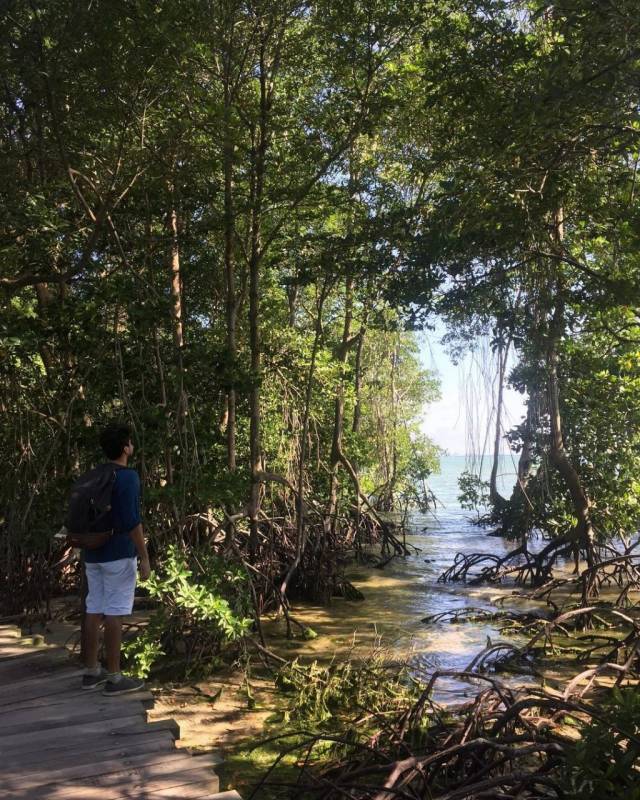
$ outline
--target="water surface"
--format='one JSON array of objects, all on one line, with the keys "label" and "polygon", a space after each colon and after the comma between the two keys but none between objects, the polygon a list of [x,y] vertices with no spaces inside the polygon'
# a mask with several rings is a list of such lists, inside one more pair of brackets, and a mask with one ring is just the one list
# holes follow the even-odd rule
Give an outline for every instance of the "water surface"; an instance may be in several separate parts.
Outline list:
[{"label": "water surface", "polygon": [[[365,601],[359,603],[337,600],[330,607],[310,606],[296,608],[295,615],[317,631],[319,638],[305,644],[304,651],[324,656],[335,654],[341,658],[354,644],[358,653],[365,652],[378,637],[399,657],[410,657],[417,668],[432,671],[436,669],[464,669],[476,654],[486,646],[488,636],[493,643],[501,638],[495,626],[479,623],[452,625],[426,625],[421,621],[425,616],[468,607],[496,610],[494,599],[512,592],[512,587],[473,587],[462,584],[438,584],[438,578],[452,562],[457,552],[484,552],[502,555],[513,545],[500,538],[487,535],[487,529],[474,524],[474,514],[459,506],[457,479],[467,462],[464,456],[449,456],[442,459],[441,473],[433,478],[430,484],[439,501],[437,509],[431,513],[412,515],[407,540],[417,550],[406,557],[393,559],[383,570],[355,565],[349,569],[348,576],[365,597]],[[500,468],[500,489],[507,497],[511,492],[514,479],[513,462],[510,456],[502,457]],[[485,464],[485,475],[490,465]]]}]

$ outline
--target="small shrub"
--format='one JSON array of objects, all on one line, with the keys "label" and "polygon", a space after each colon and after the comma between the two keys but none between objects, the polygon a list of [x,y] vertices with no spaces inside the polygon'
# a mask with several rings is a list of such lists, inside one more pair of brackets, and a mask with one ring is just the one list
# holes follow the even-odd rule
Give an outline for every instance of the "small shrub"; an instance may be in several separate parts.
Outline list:
[{"label": "small shrub", "polygon": [[582,738],[570,751],[567,762],[565,776],[565,790],[567,797],[583,800],[640,800],[640,693],[634,688],[624,690],[614,689],[608,702],[604,703],[600,709],[602,721],[593,720],[590,726],[582,730]]},{"label": "small shrub", "polygon": [[164,657],[174,669],[186,676],[209,673],[219,662],[221,652],[226,645],[242,640],[252,623],[250,594],[246,575],[240,568],[230,565],[208,551],[195,551],[185,552],[176,546],[170,546],[162,566],[151,575],[144,585],[150,596],[158,601],[158,608],[153,613],[145,630],[135,639],[125,645],[124,650],[131,669],[142,677],[147,677],[160,658]]},{"label": "small shrub", "polygon": [[287,715],[288,721],[304,724],[319,725],[324,729],[355,720],[363,716],[400,712],[415,695],[415,683],[411,681],[407,667],[389,666],[379,654],[373,653],[366,664],[359,664],[348,658],[341,662],[335,661],[326,666],[314,661],[308,665],[302,666],[297,659],[280,670],[276,682],[279,689],[292,696]]}]

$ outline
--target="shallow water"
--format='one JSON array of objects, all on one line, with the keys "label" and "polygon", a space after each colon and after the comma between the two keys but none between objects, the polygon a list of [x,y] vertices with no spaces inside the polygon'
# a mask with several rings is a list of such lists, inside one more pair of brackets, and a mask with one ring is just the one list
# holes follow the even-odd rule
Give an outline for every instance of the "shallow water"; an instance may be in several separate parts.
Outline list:
[{"label": "shallow water", "polygon": [[[487,529],[473,524],[473,513],[462,509],[457,502],[457,477],[464,467],[464,457],[449,457],[444,460],[442,474],[432,481],[432,487],[439,500],[438,510],[433,513],[412,516],[407,542],[417,548],[417,552],[403,558],[394,558],[383,570],[355,565],[347,571],[349,578],[365,597],[363,602],[335,601],[330,607],[304,606],[295,609],[295,616],[319,633],[318,639],[305,643],[300,652],[311,653],[321,658],[334,655],[341,657],[354,646],[358,654],[366,653],[378,637],[397,657],[410,659],[420,671],[463,670],[486,645],[488,636],[493,643],[502,640],[496,627],[482,623],[425,625],[421,620],[427,615],[469,607],[498,610],[492,600],[513,592],[512,586],[473,587],[464,584],[438,583],[438,578],[452,562],[457,552],[483,552],[502,555],[513,545],[500,538],[487,535]],[[509,469],[510,462],[503,462],[502,492],[510,494],[513,474]],[[459,684],[443,681],[440,689],[464,695],[465,689]],[[522,602],[518,600],[517,609],[524,610]]]}]

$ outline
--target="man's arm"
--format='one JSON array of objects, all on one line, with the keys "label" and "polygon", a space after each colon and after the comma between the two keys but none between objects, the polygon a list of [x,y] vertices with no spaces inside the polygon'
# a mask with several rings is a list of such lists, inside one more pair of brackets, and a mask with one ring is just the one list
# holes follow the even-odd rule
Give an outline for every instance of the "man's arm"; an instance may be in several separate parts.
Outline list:
[{"label": "man's arm", "polygon": [[141,579],[145,580],[149,577],[150,571],[150,564],[149,557],[144,537],[142,524],[140,522],[136,527],[131,530],[129,534],[134,543],[140,562],[139,566]]},{"label": "man's arm", "polygon": [[138,474],[133,470],[124,470],[119,473],[120,479],[119,490],[120,512],[124,529],[129,530],[129,534],[134,544],[140,560],[140,578],[145,581],[150,575],[150,564],[144,536],[140,513],[140,483]]}]

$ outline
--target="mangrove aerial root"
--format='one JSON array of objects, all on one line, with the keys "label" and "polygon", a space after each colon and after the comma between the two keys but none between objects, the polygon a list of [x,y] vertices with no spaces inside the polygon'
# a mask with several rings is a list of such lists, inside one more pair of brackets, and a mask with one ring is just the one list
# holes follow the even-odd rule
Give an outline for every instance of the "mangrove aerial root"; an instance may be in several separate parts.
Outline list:
[{"label": "mangrove aerial root", "polygon": [[[508,686],[496,676],[477,672],[497,657],[520,656],[528,649],[500,643],[489,647],[475,657],[465,671],[439,671],[433,674],[404,711],[393,707],[374,716],[365,709],[345,726],[345,732],[303,730],[288,735],[299,737],[297,741],[280,754],[299,754],[297,780],[290,787],[289,799],[318,798],[325,800],[386,800],[391,797],[406,800],[473,800],[481,798],[517,798],[521,800],[559,800],[567,796],[563,785],[564,767],[576,740],[594,723],[609,725],[614,733],[640,744],[635,734],[617,727],[617,723],[605,717],[600,700],[609,689],[596,683],[599,678],[611,677],[617,687],[627,680],[637,681],[638,651],[640,647],[640,629],[632,618],[610,609],[612,619],[631,628],[626,637],[626,658],[623,664],[603,661],[584,670],[568,681],[563,691]],[[477,686],[476,697],[455,708],[443,709],[433,701],[434,692],[446,679]],[[531,649],[538,639],[575,624],[594,609],[578,607],[549,620],[527,645]],[[275,781],[275,773],[270,769],[249,797],[258,798],[265,785],[284,788],[290,784]],[[315,751],[324,757],[314,765]],[[326,762],[327,751],[334,756]]]},{"label": "mangrove aerial root", "polygon": [[[539,553],[532,553],[525,542],[502,557],[488,553],[456,554],[452,565],[439,576],[438,581],[443,583],[460,581],[472,584],[499,583],[509,578],[516,583],[537,588],[548,598],[551,592],[561,584],[553,573],[558,560],[571,556],[575,551],[575,542],[573,536],[567,535],[554,538]],[[609,545],[605,548],[595,548],[592,553],[592,563],[574,578],[581,590],[583,605],[600,594],[603,588],[610,586],[619,587],[616,605],[629,605],[629,592],[640,588],[640,555],[631,552],[637,547],[637,541],[620,553]],[[603,558],[605,552],[609,557]]]}]

